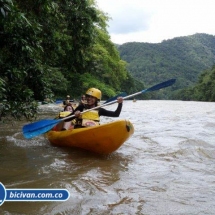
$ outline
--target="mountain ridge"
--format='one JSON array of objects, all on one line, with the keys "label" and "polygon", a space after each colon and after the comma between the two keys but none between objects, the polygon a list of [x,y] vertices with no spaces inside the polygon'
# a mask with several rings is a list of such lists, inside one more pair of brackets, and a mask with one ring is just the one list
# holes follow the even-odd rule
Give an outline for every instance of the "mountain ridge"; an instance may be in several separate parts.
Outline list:
[{"label": "mountain ridge", "polygon": [[178,37],[171,39],[165,40],[160,43],[131,42],[125,43],[121,45],[117,45],[118,50],[122,59],[128,63],[127,68],[128,70],[134,78],[142,82],[147,86],[149,86],[171,78],[176,78],[177,82],[174,90],[182,89],[189,87],[193,85],[197,82],[199,75],[205,70],[212,67],[215,63],[215,36],[207,34],[202,33],[198,33],[193,35],[188,36]]}]

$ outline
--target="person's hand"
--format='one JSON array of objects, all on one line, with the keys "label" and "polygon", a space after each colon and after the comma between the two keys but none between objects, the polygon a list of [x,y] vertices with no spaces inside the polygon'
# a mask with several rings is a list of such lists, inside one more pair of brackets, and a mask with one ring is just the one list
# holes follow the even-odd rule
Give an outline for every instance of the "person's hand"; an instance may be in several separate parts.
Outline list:
[{"label": "person's hand", "polygon": [[87,101],[85,100],[81,100],[81,102],[83,105],[87,104]]},{"label": "person's hand", "polygon": [[81,114],[82,113],[78,110],[74,113],[75,117],[79,117]]},{"label": "person's hand", "polygon": [[123,97],[118,97],[117,100],[118,103],[122,103],[123,101]]}]

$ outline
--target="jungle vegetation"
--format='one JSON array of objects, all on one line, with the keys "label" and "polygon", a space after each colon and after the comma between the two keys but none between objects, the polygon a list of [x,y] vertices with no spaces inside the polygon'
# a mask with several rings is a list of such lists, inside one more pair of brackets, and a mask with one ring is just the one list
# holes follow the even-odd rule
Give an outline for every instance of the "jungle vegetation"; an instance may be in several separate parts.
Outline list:
[{"label": "jungle vegetation", "polygon": [[[169,40],[165,40],[157,44],[133,42],[127,43],[117,46],[120,53],[121,58],[127,62],[128,64],[127,68],[133,77],[143,82],[147,86],[148,86],[173,78],[177,79],[176,83],[170,88],[155,94],[150,94],[151,98],[156,99],[181,99],[182,97],[181,92],[186,90],[194,87],[199,81],[203,81],[202,76],[208,75],[203,70],[209,70],[215,63],[215,36],[206,34],[195,34],[190,36],[174,38]],[[190,96],[185,98],[190,100],[203,98],[205,91],[197,91],[203,95],[193,97],[188,93]],[[212,91],[212,85],[208,85],[207,91]],[[214,79],[210,81],[214,83]],[[211,75],[210,78],[214,78]]]},{"label": "jungle vegetation", "polygon": [[191,101],[200,101],[215,102],[215,66],[212,66],[212,68],[206,70],[201,73],[196,84],[194,86],[186,88],[180,90],[175,92],[176,95],[174,96],[181,100]]},{"label": "jungle vegetation", "polygon": [[120,92],[135,92],[137,88],[142,89],[143,85],[140,81],[135,81],[126,68],[126,62],[121,59],[118,51],[115,45],[111,42],[110,37],[106,29],[109,17],[99,10],[94,0],[58,0],[54,1],[50,0],[0,0],[0,101],[1,105],[0,112],[0,119],[10,113],[14,118],[19,118],[23,116],[30,118],[36,116],[38,102],[47,99],[53,100],[58,97],[62,98],[69,94],[74,98],[79,97],[90,87],[97,87],[103,92],[103,99],[111,97]]}]

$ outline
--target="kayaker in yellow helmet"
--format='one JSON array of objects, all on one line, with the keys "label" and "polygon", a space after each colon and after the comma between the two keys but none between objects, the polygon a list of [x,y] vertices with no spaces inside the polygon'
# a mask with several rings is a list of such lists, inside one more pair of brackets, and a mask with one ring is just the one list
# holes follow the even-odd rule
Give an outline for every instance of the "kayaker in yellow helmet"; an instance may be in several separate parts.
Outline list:
[{"label": "kayaker in yellow helmet", "polygon": [[[88,109],[90,109],[98,106],[99,101],[101,100],[102,94],[100,90],[96,88],[90,88],[85,93],[87,104],[79,104],[79,106],[75,109],[73,114],[74,114],[76,118],[75,123],[75,128],[86,127],[92,126],[99,125],[100,120],[100,116],[114,117],[118,117],[120,115],[122,107],[123,99],[123,97],[119,97],[117,98],[118,106],[115,111],[105,110],[107,109],[101,108],[103,107],[94,110],[88,111],[84,113],[80,113]],[[65,122],[62,130],[66,130],[71,127],[71,120],[73,119],[68,119],[70,120],[69,122]]]}]

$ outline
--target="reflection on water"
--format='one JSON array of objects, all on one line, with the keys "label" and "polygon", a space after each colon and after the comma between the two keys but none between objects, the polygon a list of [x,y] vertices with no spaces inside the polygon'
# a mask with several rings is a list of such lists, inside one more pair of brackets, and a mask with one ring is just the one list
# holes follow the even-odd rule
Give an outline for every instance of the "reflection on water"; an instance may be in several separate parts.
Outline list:
[{"label": "reflection on water", "polygon": [[[109,155],[98,155],[80,149],[70,148],[60,148],[51,146],[48,141],[42,135],[29,140],[24,139],[21,130],[24,122],[0,124],[0,180],[6,188],[64,188],[69,190],[70,194],[69,200],[65,202],[5,202],[0,208],[0,214],[12,215],[27,214],[101,214],[215,214],[215,170],[214,166],[215,156],[215,145],[214,141],[215,131],[215,103],[171,101],[125,101],[120,118],[127,119],[134,123],[135,133],[123,146],[114,153]],[[43,105],[41,109],[40,119],[55,117],[60,108],[54,105]],[[103,118],[103,122],[117,119]],[[108,109],[115,109],[115,105],[111,105]]]}]

